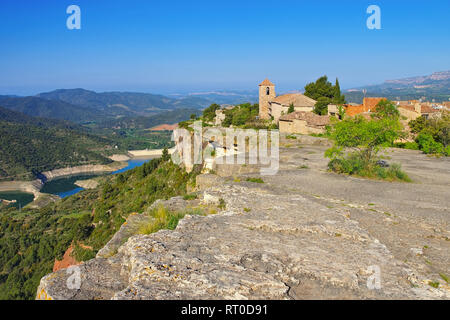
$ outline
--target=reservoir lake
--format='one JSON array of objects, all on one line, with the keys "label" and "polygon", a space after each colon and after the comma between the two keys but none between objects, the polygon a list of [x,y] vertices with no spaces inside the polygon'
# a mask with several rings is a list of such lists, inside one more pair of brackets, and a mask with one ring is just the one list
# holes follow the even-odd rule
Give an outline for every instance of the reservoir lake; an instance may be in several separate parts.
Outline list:
[{"label": "reservoir lake", "polygon": [[[85,189],[75,185],[75,182],[81,180],[87,180],[106,174],[102,174],[96,174],[68,176],[55,179],[45,183],[40,192],[57,195],[62,199],[75,194]],[[23,207],[34,200],[34,196],[31,194],[18,191],[11,191],[9,192],[0,192],[0,199],[11,200],[17,200],[17,203],[9,205],[11,206],[15,206],[16,208]],[[144,159],[132,159],[127,161],[128,165],[122,169],[109,173],[107,173],[112,175],[124,172],[140,166],[154,158],[146,158]]]}]

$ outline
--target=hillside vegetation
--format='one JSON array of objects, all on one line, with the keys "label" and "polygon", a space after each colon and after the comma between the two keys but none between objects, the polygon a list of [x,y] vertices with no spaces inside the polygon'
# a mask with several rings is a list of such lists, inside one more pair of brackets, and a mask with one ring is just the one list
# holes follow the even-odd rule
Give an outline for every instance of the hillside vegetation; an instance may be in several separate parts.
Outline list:
[{"label": "hillside vegetation", "polygon": [[176,99],[161,95],[135,92],[102,92],[100,93],[83,89],[61,89],[50,92],[38,94],[38,97],[50,100],[61,101],[92,110],[101,111],[103,115],[112,118],[118,116],[140,116],[151,115],[166,110],[181,109],[186,108],[201,109],[205,107],[209,104],[208,100],[198,97],[187,97]]},{"label": "hillside vegetation", "polygon": [[65,167],[89,164],[106,164],[112,162],[107,157],[108,151],[112,150],[114,145],[111,141],[82,131],[75,125],[62,121],[34,118],[12,111],[0,108],[0,180],[17,179],[31,180],[34,173]]},{"label": "hillside vegetation", "polygon": [[67,248],[73,243],[75,250],[75,258],[79,261],[84,261],[94,257],[97,251],[103,247],[121,226],[132,212],[142,212],[156,200],[186,194],[186,185],[194,183],[197,170],[189,174],[168,160],[166,155],[165,159],[155,159],[142,166],[118,175],[105,177],[98,188],[84,191],[38,210],[26,209],[19,211],[13,208],[1,210],[0,219],[0,299],[34,299],[40,279],[45,275],[51,272],[55,259],[61,259]]},{"label": "hillside vegetation", "polygon": [[58,100],[48,100],[37,97],[20,97],[0,96],[0,106],[11,110],[25,114],[29,116],[54,119],[66,120],[74,122],[80,122],[98,120],[102,118],[102,115],[96,110],[94,110],[80,106],[76,106],[66,102]]},{"label": "hillside vegetation", "polygon": [[166,123],[171,124],[176,123],[182,121],[188,120],[192,114],[198,115],[202,112],[199,109],[180,109],[168,111],[151,116],[133,117],[123,117],[119,119],[112,119],[100,122],[95,127],[104,129],[106,128],[129,129],[146,129],[154,127],[158,125]]}]

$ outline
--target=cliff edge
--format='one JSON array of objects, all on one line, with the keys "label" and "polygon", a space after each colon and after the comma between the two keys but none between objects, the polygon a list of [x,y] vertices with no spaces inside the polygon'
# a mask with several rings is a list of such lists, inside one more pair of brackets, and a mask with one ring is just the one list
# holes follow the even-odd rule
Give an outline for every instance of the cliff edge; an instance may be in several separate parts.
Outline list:
[{"label": "cliff edge", "polygon": [[[224,178],[209,174],[197,176],[197,187],[201,195],[199,201],[225,203],[224,209],[216,214],[205,216],[185,216],[174,231],[164,230],[148,235],[135,235],[133,227],[123,227],[96,258],[79,265],[80,288],[71,289],[68,285],[74,272],[60,270],[44,277],[38,289],[37,299],[372,299],[450,299],[449,285],[439,279],[439,274],[449,274],[448,197],[444,197],[447,187],[442,185],[388,183],[340,176],[325,172],[322,146],[303,146],[298,149],[294,142],[289,142],[290,146],[282,149],[279,174],[272,176],[262,176],[263,183],[249,182],[244,176]],[[413,164],[430,160],[412,153],[391,155],[405,158],[414,177],[421,175],[432,178],[431,171],[413,171]],[[448,162],[437,160],[434,168],[428,167],[420,170],[435,170],[436,166],[448,167]],[[169,200],[181,207],[190,203],[178,198]],[[144,216],[137,214],[130,217],[138,222]],[[420,192],[420,204],[412,190]],[[430,281],[438,281],[439,287],[430,286]],[[440,174],[435,179],[447,179]]]}]

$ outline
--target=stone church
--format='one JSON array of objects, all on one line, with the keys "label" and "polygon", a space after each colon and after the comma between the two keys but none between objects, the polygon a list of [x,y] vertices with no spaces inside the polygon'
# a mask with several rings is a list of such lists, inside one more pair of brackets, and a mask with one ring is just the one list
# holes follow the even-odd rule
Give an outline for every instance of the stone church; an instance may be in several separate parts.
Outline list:
[{"label": "stone church", "polygon": [[260,119],[269,119],[273,118],[277,124],[281,116],[288,113],[289,106],[293,104],[295,111],[299,111],[312,112],[316,101],[304,95],[299,93],[286,94],[276,97],[275,85],[267,79],[259,84],[259,115]]}]

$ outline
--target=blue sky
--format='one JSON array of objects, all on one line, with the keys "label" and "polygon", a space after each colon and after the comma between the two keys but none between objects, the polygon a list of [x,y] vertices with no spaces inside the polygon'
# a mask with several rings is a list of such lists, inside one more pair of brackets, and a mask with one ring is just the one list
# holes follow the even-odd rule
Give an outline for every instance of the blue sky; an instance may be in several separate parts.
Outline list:
[{"label": "blue sky", "polygon": [[[450,26],[448,19],[450,4],[448,0],[409,1],[403,0],[374,1],[347,0],[335,1],[233,0],[221,1],[85,0],[0,0],[0,94],[33,94],[58,88],[70,88],[81,87],[99,91],[124,90],[158,93],[168,93],[222,89],[254,89],[266,76],[276,83],[279,91],[302,89],[306,83],[326,74],[333,80],[338,77],[343,88],[380,83],[387,79],[429,74],[435,71],[450,70]],[[71,3],[81,7],[81,30],[67,30],[66,25],[66,9]],[[381,9],[382,30],[370,30],[365,26],[368,15],[365,8],[376,3]]]}]

